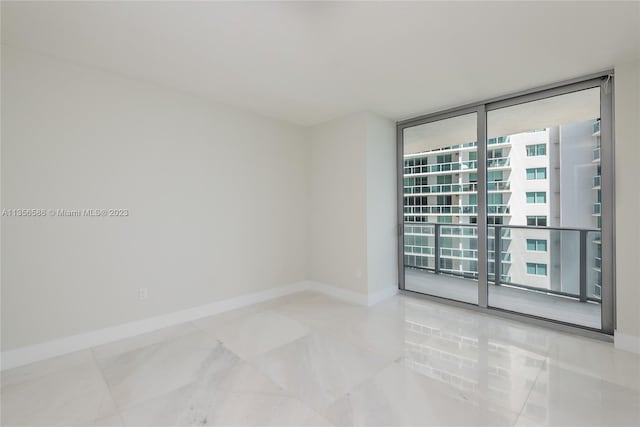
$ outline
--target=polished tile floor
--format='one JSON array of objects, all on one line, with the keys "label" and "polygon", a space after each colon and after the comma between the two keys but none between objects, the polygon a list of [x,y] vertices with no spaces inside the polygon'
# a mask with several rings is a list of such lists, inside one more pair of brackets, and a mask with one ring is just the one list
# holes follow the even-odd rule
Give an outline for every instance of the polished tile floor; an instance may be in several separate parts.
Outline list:
[{"label": "polished tile floor", "polygon": [[402,295],[368,308],[353,305],[318,294],[305,292],[137,337],[3,372],[1,396],[3,425],[157,426],[161,425],[382,426],[510,425],[523,426],[640,426],[640,358],[634,354],[616,350],[610,344],[572,336]]}]

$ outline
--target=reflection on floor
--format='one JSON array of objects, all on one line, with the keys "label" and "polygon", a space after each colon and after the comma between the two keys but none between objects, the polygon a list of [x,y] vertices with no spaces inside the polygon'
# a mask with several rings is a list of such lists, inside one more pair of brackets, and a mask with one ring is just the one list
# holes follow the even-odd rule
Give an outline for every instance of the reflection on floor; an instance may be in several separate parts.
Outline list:
[{"label": "reflection on floor", "polygon": [[640,356],[615,349],[612,344],[581,338],[399,294],[371,307],[358,306],[315,293],[305,292],[2,372],[2,425],[151,426],[167,425],[282,426],[628,426],[640,424]]},{"label": "reflection on floor", "polygon": [[[504,286],[497,286],[489,285],[489,306],[561,321],[597,329],[601,329],[601,305],[594,303],[582,303],[572,299]],[[477,303],[477,281],[443,275],[437,275],[427,271],[408,268],[405,271],[405,288],[409,290],[475,304]]]}]

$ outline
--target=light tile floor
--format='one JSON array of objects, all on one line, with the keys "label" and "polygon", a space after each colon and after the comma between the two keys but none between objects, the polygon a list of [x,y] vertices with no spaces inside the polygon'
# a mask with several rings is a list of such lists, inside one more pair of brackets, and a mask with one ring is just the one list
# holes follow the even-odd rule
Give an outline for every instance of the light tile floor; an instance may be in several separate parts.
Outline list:
[{"label": "light tile floor", "polygon": [[3,372],[1,394],[2,426],[22,425],[153,426],[159,425],[386,426],[410,425],[573,426],[640,426],[640,356],[614,349],[611,344],[572,336],[402,295],[368,308],[353,305],[318,294],[305,292],[129,339]]}]

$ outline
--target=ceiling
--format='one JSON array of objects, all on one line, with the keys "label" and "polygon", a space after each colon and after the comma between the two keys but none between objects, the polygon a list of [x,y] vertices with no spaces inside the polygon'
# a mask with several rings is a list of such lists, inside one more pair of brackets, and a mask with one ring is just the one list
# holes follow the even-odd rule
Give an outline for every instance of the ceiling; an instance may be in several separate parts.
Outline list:
[{"label": "ceiling", "polygon": [[385,2],[275,2],[18,2],[2,1],[2,43],[27,49],[166,86],[272,117],[303,125],[312,125],[358,111],[370,111],[397,120],[607,69],[616,64],[640,58],[640,2]]}]

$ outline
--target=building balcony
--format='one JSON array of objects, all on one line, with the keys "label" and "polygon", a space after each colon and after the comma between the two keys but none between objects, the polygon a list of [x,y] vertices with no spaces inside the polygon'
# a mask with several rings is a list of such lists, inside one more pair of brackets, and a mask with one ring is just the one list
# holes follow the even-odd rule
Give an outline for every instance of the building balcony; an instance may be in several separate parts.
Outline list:
[{"label": "building balcony", "polygon": [[[469,172],[477,172],[477,160],[468,160],[464,161],[443,163],[438,163],[423,165],[418,165],[412,166],[405,164],[403,171],[404,177],[419,176],[440,175],[445,174]],[[510,158],[506,157],[489,159],[488,158],[487,165],[488,169],[496,169],[500,168],[505,169],[510,169]]]},{"label": "building balcony", "polygon": [[598,147],[593,150],[592,161],[594,163],[599,163],[601,158],[600,155],[600,148]]},{"label": "building balcony", "polygon": [[[470,183],[454,184],[435,184],[427,185],[405,186],[404,189],[404,194],[422,195],[433,194],[443,195],[446,194],[455,194],[476,193],[478,189],[478,185],[477,182],[468,182]],[[487,183],[487,188],[489,192],[510,192],[510,182],[506,181],[495,181]]]},{"label": "building balcony", "polygon": [[[451,225],[447,224],[437,224],[437,228],[433,223],[405,223],[405,235],[413,237],[423,237],[432,240],[435,234],[435,229],[438,228],[438,234],[440,237],[473,238],[477,238],[477,226],[472,224]],[[509,240],[511,237],[511,230],[507,228],[502,230],[502,240]],[[488,236],[490,240],[494,238],[493,233]]]},{"label": "building balcony", "polygon": [[[579,245],[590,245],[600,237],[600,231],[592,229],[568,229],[553,227],[534,227],[510,225],[491,225],[488,230],[489,245],[488,262],[489,301],[493,306],[512,310],[518,306],[525,313],[575,323],[575,312],[571,313],[565,310],[582,312],[586,317],[577,323],[598,328],[600,319],[600,292],[597,286],[601,264],[601,259],[598,253]],[[455,226],[427,223],[418,225],[405,223],[405,233],[424,231],[430,237],[405,235],[404,265],[405,269],[405,289],[472,303],[477,303],[477,282],[466,280],[470,278],[478,279],[478,250],[459,246],[470,246],[466,239],[451,237],[443,233],[458,235],[463,234],[476,238],[477,226],[469,224]],[[574,252],[558,252],[555,256],[571,258],[572,268],[562,275],[554,275],[549,267],[542,274],[529,272],[530,264],[548,262],[529,252],[518,249],[526,246],[526,239],[547,239],[550,243],[555,240],[554,233],[563,235],[565,239],[573,239],[577,249],[588,256],[575,258]],[[428,249],[417,248],[406,243],[410,240],[425,245]],[[502,297],[512,300],[502,305],[495,302]],[[503,242],[508,234],[510,243]],[[553,311],[553,316],[542,315]],[[549,234],[540,234],[541,229]],[[498,280],[495,272],[500,272]],[[518,239],[521,244],[516,245]]]},{"label": "building balcony", "polygon": [[601,203],[595,203],[593,206],[592,215],[596,216],[600,216],[601,214]]},{"label": "building balcony", "polygon": [[598,120],[593,123],[592,133],[593,135],[594,136],[600,135],[600,120]]},{"label": "building balcony", "polygon": [[464,183],[462,184],[438,184],[418,186],[410,186],[404,187],[404,194],[448,194],[469,193],[473,193],[477,192],[477,183]]},{"label": "building balcony", "polygon": [[[601,325],[600,305],[592,302],[582,302],[578,300],[541,292],[533,292],[527,289],[488,283],[489,303],[492,307],[507,308],[511,311],[531,314],[564,322],[577,324],[599,329]],[[405,289],[416,292],[437,296],[442,298],[476,304],[478,296],[478,289],[477,272],[465,270],[443,269],[437,274],[430,270],[405,266]],[[503,273],[500,278],[502,283],[510,282],[511,276]],[[598,285],[592,285],[596,290],[593,294],[598,295]]]},{"label": "building balcony", "polygon": [[595,190],[596,189],[600,189],[601,185],[601,176],[594,176],[593,179],[593,187],[591,187]]},{"label": "building balcony", "polygon": [[[404,214],[441,215],[477,215],[478,212],[477,205],[434,205],[430,206],[404,206]],[[510,215],[510,205],[488,205],[487,210],[488,213],[494,215]]]},{"label": "building balcony", "polygon": [[501,136],[503,137],[491,138],[487,140],[487,145],[495,145],[510,144],[510,137],[508,136]]},{"label": "building balcony", "polygon": [[508,181],[493,181],[487,183],[487,190],[490,192],[510,192],[510,182]]},{"label": "building balcony", "polygon": [[504,157],[500,158],[496,158],[488,159],[487,163],[487,167],[490,168],[505,168],[510,166],[510,159],[507,157]]}]

